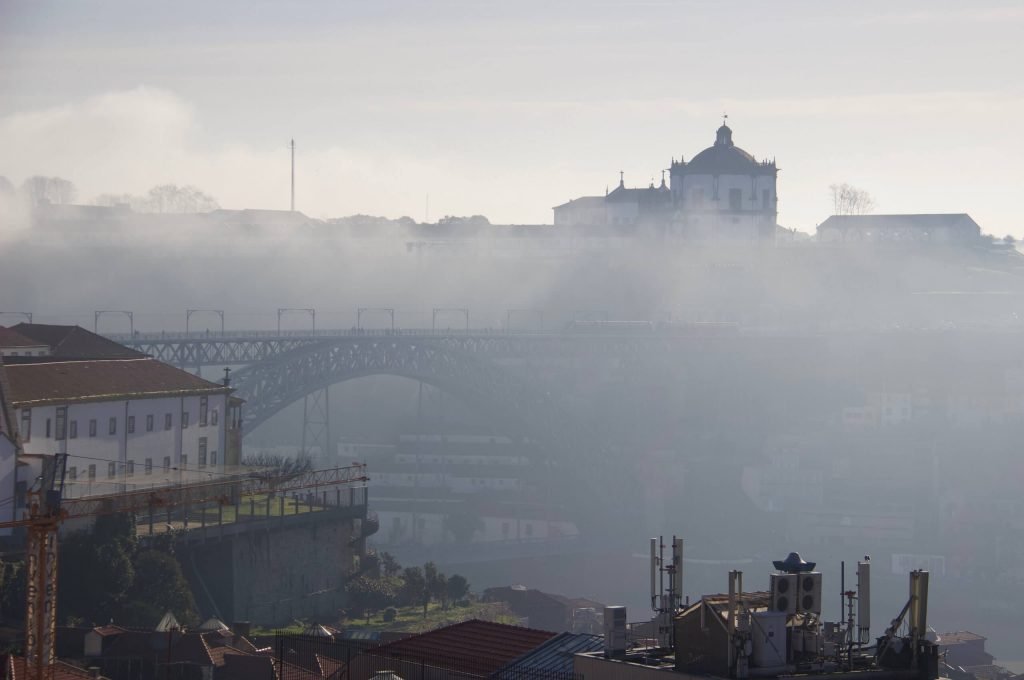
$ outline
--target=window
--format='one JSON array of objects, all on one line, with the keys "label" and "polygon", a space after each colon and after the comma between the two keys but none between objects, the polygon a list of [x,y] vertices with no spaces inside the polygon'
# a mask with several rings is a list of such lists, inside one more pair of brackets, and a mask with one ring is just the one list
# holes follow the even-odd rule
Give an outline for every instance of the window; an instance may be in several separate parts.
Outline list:
[{"label": "window", "polygon": [[21,433],[23,441],[28,442],[31,438],[31,409],[22,409],[21,414]]},{"label": "window", "polygon": [[183,411],[181,417],[181,426],[183,430],[189,427],[189,412]]},{"label": "window", "polygon": [[146,431],[151,433],[154,429],[154,415],[150,414],[146,416]]},{"label": "window", "polygon": [[111,461],[108,465],[108,478],[113,478],[116,474],[116,463]]},{"label": "window", "polygon": [[533,532],[533,527],[532,523],[527,523],[525,526],[525,533],[527,537],[532,536]]},{"label": "window", "polygon": [[128,476],[133,476],[134,474],[134,461],[127,461],[126,466],[126,472]]},{"label": "window", "polygon": [[205,468],[207,464],[207,449],[208,443],[206,437],[200,437],[198,447],[198,466],[201,468]]},{"label": "window", "polygon": [[181,470],[185,470],[187,469],[188,461],[187,455],[182,455],[181,457],[180,468]]},{"label": "window", "polygon": [[171,430],[173,422],[173,417],[171,413],[165,414],[164,427],[165,430]]},{"label": "window", "polygon": [[77,478],[77,467],[73,466],[68,469],[68,481],[75,482]]},{"label": "window", "polygon": [[153,462],[152,458],[147,458],[145,461],[144,475],[151,475],[153,468]]},{"label": "window", "polygon": [[96,479],[96,465],[91,463],[88,467],[88,478],[90,482]]},{"label": "window", "polygon": [[729,202],[730,210],[735,211],[740,211],[742,208],[742,190],[737,188],[731,188],[729,191]]},{"label": "window", "polygon": [[170,471],[171,463],[171,459],[169,456],[165,456],[163,460],[163,471],[166,472]]},{"label": "window", "polygon": [[97,419],[90,419],[89,424],[89,437],[95,437],[97,433]]},{"label": "window", "polygon": [[135,416],[128,416],[126,425],[127,429],[127,433],[130,434],[134,433],[135,429]]},{"label": "window", "polygon": [[770,189],[764,189],[762,193],[763,197],[763,207],[766,209],[770,208]]},{"label": "window", "polygon": [[69,424],[69,438],[73,439],[77,438],[77,420],[71,420]]},{"label": "window", "polygon": [[51,419],[47,418],[45,422],[45,436],[47,439],[51,438]]},{"label": "window", "polygon": [[117,431],[117,421],[116,417],[112,417],[109,419],[108,432],[111,435],[115,435]]},{"label": "window", "polygon": [[203,427],[207,426],[208,422],[208,397],[202,396],[200,399],[199,426]]},{"label": "window", "polygon": [[216,467],[217,463],[217,451],[212,451],[210,454],[210,464],[212,467]]},{"label": "window", "polygon": [[218,409],[213,409],[211,413],[211,424],[216,427],[219,423],[219,413]]}]

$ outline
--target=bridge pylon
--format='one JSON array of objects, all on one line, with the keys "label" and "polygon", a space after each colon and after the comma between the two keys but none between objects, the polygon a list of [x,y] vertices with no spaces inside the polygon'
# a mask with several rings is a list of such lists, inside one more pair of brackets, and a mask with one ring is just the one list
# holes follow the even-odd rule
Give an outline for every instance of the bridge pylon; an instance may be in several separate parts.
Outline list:
[{"label": "bridge pylon", "polygon": [[329,456],[334,453],[328,449],[331,445],[330,426],[330,402],[329,397],[330,385],[303,397],[303,425],[300,454],[302,456],[307,456],[312,448],[319,448],[322,455]]}]

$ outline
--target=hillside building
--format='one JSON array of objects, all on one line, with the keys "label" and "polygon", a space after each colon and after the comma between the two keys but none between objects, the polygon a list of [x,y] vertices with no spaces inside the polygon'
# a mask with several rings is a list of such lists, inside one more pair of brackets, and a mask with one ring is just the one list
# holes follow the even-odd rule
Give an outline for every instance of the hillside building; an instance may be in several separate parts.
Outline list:
[{"label": "hillside building", "polygon": [[878,215],[832,215],[817,227],[817,237],[820,242],[851,245],[856,244],[935,244],[960,245],[981,243],[981,228],[968,214],[900,214]]},{"label": "hillside building", "polygon": [[663,173],[660,187],[652,182],[648,188],[627,188],[621,175],[619,185],[603,197],[588,196],[575,199],[554,208],[554,226],[628,229],[691,239],[758,242],[774,240],[777,224],[777,167],[774,161],[760,161],[734,143],[732,129],[724,124],[717,130],[714,144],[687,161],[673,159],[670,168],[670,185],[666,184]]},{"label": "hillside building", "polygon": [[29,484],[41,474],[44,466],[55,454],[67,454],[64,497],[75,498],[165,485],[209,480],[240,462],[241,400],[231,396],[231,387],[208,381],[128,349],[78,327],[49,327],[25,324],[28,336],[46,343],[48,356],[9,356],[2,367],[4,391],[13,427],[3,429],[14,434],[21,448],[16,457],[6,453],[0,460],[0,498],[23,498]]}]

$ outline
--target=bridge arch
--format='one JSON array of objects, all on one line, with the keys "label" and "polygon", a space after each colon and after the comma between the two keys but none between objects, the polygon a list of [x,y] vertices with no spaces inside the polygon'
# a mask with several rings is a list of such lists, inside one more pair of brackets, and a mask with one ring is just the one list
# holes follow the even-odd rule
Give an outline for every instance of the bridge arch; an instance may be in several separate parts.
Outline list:
[{"label": "bridge arch", "polygon": [[394,375],[424,382],[449,393],[472,405],[478,405],[495,415],[502,423],[527,432],[536,439],[550,442],[556,438],[555,413],[550,395],[531,388],[501,365],[442,343],[416,338],[379,336],[336,338],[299,347],[281,354],[271,360],[251,365],[237,371],[232,378],[237,396],[246,400],[244,434],[250,432],[278,412],[301,398],[339,382],[375,375]]}]

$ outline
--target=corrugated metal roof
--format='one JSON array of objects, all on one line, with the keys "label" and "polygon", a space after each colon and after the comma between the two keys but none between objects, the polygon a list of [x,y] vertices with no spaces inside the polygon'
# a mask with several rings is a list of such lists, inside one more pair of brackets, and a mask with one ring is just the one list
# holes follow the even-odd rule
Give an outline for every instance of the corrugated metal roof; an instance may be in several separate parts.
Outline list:
[{"label": "corrugated metal roof", "polygon": [[211,382],[169,365],[150,358],[145,359],[78,361],[48,361],[43,363],[7,364],[6,371],[10,387],[9,400],[15,407],[83,401],[97,401],[130,397],[148,397],[218,393],[229,389],[219,384]]},{"label": "corrugated metal roof", "polygon": [[573,669],[573,656],[578,653],[600,651],[603,647],[603,638],[597,635],[565,632],[560,634],[531,651],[517,658],[495,673],[494,678],[519,677],[522,671],[541,671],[561,673],[571,673]]}]

